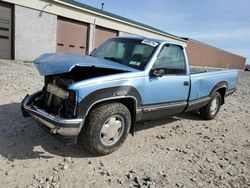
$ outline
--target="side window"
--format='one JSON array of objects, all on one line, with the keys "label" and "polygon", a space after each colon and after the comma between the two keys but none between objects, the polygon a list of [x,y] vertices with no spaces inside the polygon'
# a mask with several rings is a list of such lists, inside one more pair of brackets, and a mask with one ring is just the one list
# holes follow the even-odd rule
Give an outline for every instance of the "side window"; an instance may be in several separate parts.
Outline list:
[{"label": "side window", "polygon": [[161,50],[158,56],[154,65],[153,64],[153,69],[162,69],[164,70],[164,74],[186,74],[186,67],[184,55],[182,47],[177,45],[173,45],[169,44],[171,45],[165,45]]}]

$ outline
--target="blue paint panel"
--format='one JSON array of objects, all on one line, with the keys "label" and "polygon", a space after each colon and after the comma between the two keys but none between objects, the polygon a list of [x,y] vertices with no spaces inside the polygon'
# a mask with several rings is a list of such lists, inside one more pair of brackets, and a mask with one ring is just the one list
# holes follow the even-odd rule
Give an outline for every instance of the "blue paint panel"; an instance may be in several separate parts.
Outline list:
[{"label": "blue paint panel", "polygon": [[78,101],[80,101],[89,94],[97,90],[107,88],[121,86],[131,86],[137,89],[141,96],[142,97],[143,97],[144,87],[144,72],[140,71],[141,72],[123,73],[122,73],[114,75],[104,76],[90,79],[81,81],[73,84],[69,86],[69,89],[74,90],[78,92]]},{"label": "blue paint panel", "polygon": [[[147,76],[145,76],[146,72],[140,71],[139,72],[125,73],[118,74],[109,76],[105,76],[82,81],[72,84],[69,88],[78,92],[78,101],[80,101],[89,94],[97,90],[111,87],[122,86],[131,86],[137,89],[140,94],[142,98],[143,104],[147,105],[148,104],[176,101],[183,100],[187,100],[189,91],[189,86],[184,86],[183,83],[185,81],[189,81],[189,75],[175,76],[166,76],[159,78],[150,78]],[[191,75],[191,85],[190,100],[192,100],[203,97],[208,96],[213,87],[218,83],[222,81],[226,81],[229,85],[228,90],[236,87],[237,70],[226,70],[224,71],[216,71]]]},{"label": "blue paint panel", "polygon": [[184,87],[184,82],[187,81],[189,82],[189,76],[185,75],[165,75],[167,76],[159,77],[146,77],[145,81],[144,104],[148,104],[161,103],[167,102],[178,101],[187,100],[189,92],[189,85],[185,86]]},{"label": "blue paint panel", "polygon": [[223,70],[219,71],[212,71],[204,73],[192,74],[191,75],[191,87],[190,100],[194,100],[194,99],[202,97],[207,96],[216,84],[222,81],[226,81],[228,84],[228,89],[232,89],[236,87],[237,75],[237,70]]}]

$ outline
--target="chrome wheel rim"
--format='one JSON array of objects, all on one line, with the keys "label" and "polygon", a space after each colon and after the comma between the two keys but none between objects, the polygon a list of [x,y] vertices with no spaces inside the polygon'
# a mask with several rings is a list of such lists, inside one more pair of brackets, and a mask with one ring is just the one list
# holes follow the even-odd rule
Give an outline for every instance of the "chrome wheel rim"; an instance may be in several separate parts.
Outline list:
[{"label": "chrome wheel rim", "polygon": [[116,144],[117,142],[121,137],[124,131],[125,127],[125,121],[122,116],[118,115],[114,115],[110,117],[109,117],[102,126],[100,134],[100,139],[102,144],[106,146],[110,146]]},{"label": "chrome wheel rim", "polygon": [[219,100],[216,96],[216,99],[215,97],[211,103],[210,108],[210,113],[211,115],[215,115],[217,112],[219,105]]}]

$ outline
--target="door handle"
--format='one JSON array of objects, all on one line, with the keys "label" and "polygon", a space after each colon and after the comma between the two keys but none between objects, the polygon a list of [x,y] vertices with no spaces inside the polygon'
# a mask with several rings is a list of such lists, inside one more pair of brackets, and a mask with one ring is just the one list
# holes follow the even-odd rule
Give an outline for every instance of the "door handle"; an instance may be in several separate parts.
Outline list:
[{"label": "door handle", "polygon": [[183,84],[184,86],[188,86],[189,85],[189,81],[184,81]]}]

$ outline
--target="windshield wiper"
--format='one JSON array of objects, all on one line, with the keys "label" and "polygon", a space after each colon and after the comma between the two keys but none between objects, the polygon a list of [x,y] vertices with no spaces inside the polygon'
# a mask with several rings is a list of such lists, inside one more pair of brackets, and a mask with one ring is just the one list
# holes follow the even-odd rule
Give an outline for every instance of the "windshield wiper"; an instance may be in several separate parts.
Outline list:
[{"label": "windshield wiper", "polygon": [[103,57],[106,59],[120,63],[122,61],[114,57]]}]

